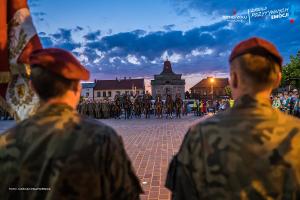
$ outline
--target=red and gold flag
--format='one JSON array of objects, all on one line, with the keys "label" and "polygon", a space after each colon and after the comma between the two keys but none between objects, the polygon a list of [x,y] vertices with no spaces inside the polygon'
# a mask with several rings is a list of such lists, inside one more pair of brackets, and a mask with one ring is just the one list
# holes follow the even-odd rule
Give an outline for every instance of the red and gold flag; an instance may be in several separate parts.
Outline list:
[{"label": "red and gold flag", "polygon": [[28,64],[29,55],[33,51],[42,47],[35,28],[33,24],[29,9],[27,4],[27,0],[1,0],[0,7],[0,50],[0,104],[14,114],[14,117],[21,120],[29,116],[34,110],[38,103],[38,99],[29,86],[29,80],[30,68]]}]

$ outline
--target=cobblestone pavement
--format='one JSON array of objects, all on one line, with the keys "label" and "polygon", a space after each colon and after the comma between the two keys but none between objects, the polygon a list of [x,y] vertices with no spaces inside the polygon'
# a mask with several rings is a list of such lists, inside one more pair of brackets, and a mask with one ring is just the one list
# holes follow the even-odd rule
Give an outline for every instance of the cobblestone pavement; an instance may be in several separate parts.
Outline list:
[{"label": "cobblestone pavement", "polygon": [[171,120],[163,119],[154,119],[154,118],[147,120],[143,119],[133,120],[103,120],[101,121],[111,126],[122,136],[127,152],[133,163],[134,167],[143,187],[145,194],[141,196],[142,200],[158,200],[170,199],[170,193],[164,186],[169,163],[172,157],[178,150],[182,141],[183,137],[191,125],[203,119],[192,116],[188,116],[181,119],[175,119]]},{"label": "cobblestone pavement", "polygon": [[[178,150],[185,134],[190,126],[204,119],[205,118],[194,117],[193,115],[184,117],[181,119],[157,119],[153,118],[148,120],[144,119],[118,120],[113,119],[101,120],[102,122],[111,126],[122,136],[125,146],[127,152],[132,161],[133,165],[143,187],[145,194],[141,195],[141,200],[161,200],[170,199],[170,193],[164,186],[169,163],[172,157]],[[14,121],[0,121],[0,133],[14,125]]]}]

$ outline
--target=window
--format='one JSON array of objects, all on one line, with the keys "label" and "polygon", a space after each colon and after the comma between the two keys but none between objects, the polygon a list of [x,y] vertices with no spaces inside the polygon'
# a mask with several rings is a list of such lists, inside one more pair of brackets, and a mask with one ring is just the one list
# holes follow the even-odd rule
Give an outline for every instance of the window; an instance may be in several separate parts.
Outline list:
[{"label": "window", "polygon": [[97,97],[101,97],[101,92],[97,92]]},{"label": "window", "polygon": [[103,97],[106,97],[106,91],[103,92]]},{"label": "window", "polygon": [[111,91],[108,91],[108,97],[111,97],[112,95]]},{"label": "window", "polygon": [[87,91],[86,96],[87,97],[89,97],[89,93]]}]

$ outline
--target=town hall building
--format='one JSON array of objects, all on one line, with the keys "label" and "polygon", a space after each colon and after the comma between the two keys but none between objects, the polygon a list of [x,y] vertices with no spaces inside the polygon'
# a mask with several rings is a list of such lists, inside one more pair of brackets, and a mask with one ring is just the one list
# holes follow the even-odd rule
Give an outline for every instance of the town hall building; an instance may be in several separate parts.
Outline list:
[{"label": "town hall building", "polygon": [[162,99],[166,99],[166,95],[171,95],[173,99],[175,98],[178,93],[181,97],[183,99],[185,95],[185,80],[181,78],[183,74],[175,74],[172,69],[172,66],[170,61],[166,60],[164,63],[163,71],[158,75],[154,75],[154,80],[151,80],[152,94],[154,98],[158,95],[162,95]]}]

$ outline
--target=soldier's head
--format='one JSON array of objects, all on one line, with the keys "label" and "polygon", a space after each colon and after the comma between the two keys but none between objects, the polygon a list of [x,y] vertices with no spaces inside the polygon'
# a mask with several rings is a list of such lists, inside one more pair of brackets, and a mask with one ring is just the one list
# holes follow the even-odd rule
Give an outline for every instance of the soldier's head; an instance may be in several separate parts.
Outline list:
[{"label": "soldier's head", "polygon": [[31,73],[31,85],[38,95],[43,102],[60,102],[68,104],[73,107],[76,107],[80,99],[81,87],[80,80],[89,80],[89,73],[72,54],[64,50],[60,49],[51,48],[49,49],[44,49],[38,50],[33,52],[30,57]]},{"label": "soldier's head", "polygon": [[265,40],[258,38],[250,38],[250,39],[243,41],[236,46],[233,50],[231,54],[229,59],[230,65],[230,83],[232,91],[233,98],[235,99],[245,94],[248,94],[254,96],[258,94],[264,94],[269,95],[271,91],[279,86],[281,79],[281,72],[282,58],[276,48],[273,44]]}]

